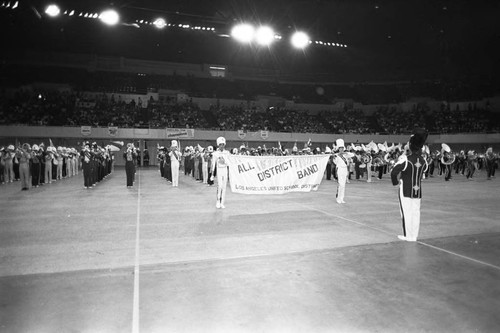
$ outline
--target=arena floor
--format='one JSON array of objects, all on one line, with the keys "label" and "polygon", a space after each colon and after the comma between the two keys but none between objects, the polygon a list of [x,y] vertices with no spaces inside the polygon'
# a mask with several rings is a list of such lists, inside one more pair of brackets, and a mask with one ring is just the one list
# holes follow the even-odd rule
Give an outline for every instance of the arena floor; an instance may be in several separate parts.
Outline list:
[{"label": "arena floor", "polygon": [[215,209],[216,190],[181,174],[179,188],[173,188],[161,179],[156,167],[138,169],[134,189],[126,189],[125,170],[120,168],[93,189],[84,189],[82,175],[23,192],[19,182],[0,186],[0,332],[500,332],[500,263],[499,178],[487,181],[484,173],[469,181],[458,174],[448,183],[441,176],[424,180],[420,239],[416,244],[397,240],[401,230],[397,190],[387,178],[369,183],[354,180],[347,184],[345,205],[335,204],[336,182],[323,180],[318,192],[270,196],[258,196],[227,193],[226,209]]}]

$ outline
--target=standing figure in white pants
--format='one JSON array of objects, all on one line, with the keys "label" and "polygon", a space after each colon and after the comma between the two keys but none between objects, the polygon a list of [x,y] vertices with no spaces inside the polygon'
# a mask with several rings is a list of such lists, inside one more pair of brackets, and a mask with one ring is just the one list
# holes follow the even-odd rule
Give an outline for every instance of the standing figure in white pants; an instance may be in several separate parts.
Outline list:
[{"label": "standing figure in white pants", "polygon": [[403,235],[397,235],[400,240],[415,242],[418,238],[420,222],[420,209],[422,193],[422,187],[421,180],[428,167],[427,161],[422,155],[422,148],[426,140],[428,135],[426,131],[422,129],[415,129],[414,134],[410,137],[409,144],[409,153],[401,155],[391,172],[391,178],[393,186],[399,186],[399,193],[400,211],[402,219],[402,223]]},{"label": "standing figure in white pants", "polygon": [[345,190],[347,180],[349,173],[348,166],[349,168],[349,159],[355,155],[349,152],[345,152],[344,139],[336,139],[336,146],[339,151],[338,153],[333,154],[334,159],[333,160],[336,166],[336,170],[338,179],[338,185],[337,189],[336,202],[339,204],[344,204]]},{"label": "standing figure in white pants", "polygon": [[216,208],[225,208],[225,202],[226,190],[228,178],[228,157],[231,153],[225,149],[226,141],[224,137],[219,137],[216,142],[218,147],[216,151],[212,154],[211,171],[211,178],[212,182],[214,178],[214,170],[216,170],[217,180],[217,195]]},{"label": "standing figure in white pants", "polygon": [[171,145],[171,150],[169,154],[170,155],[171,163],[172,187],[178,187],[179,174],[180,164],[181,155],[179,151],[178,150],[178,144],[176,140],[172,140]]},{"label": "standing figure in white pants", "polygon": [[208,154],[207,149],[203,148],[201,152],[202,164],[202,174],[203,182],[204,184],[208,184]]}]

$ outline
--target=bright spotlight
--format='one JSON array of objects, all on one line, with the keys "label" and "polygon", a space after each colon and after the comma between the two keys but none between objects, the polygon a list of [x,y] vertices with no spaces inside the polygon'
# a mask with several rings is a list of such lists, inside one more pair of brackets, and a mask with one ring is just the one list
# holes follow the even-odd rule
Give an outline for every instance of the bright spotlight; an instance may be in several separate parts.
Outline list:
[{"label": "bright spotlight", "polygon": [[233,28],[231,32],[231,36],[237,40],[244,43],[249,43],[253,40],[254,34],[254,27],[248,24],[241,24],[234,27]]},{"label": "bright spotlight", "polygon": [[165,20],[166,19],[161,18],[157,18],[153,23],[154,26],[159,29],[163,29],[167,24]]},{"label": "bright spotlight", "polygon": [[270,45],[274,40],[274,31],[269,27],[264,26],[257,29],[255,36],[257,43],[261,45]]},{"label": "bright spotlight", "polygon": [[309,45],[310,40],[308,35],[306,33],[302,32],[295,32],[291,38],[291,42],[294,47],[299,48],[304,48]]},{"label": "bright spotlight", "polygon": [[118,13],[114,10],[113,10],[109,9],[111,10],[106,10],[100,13],[99,19],[105,24],[110,25],[116,25],[119,21],[119,17]]},{"label": "bright spotlight", "polygon": [[55,17],[59,15],[60,13],[60,9],[57,5],[53,4],[52,4],[48,6],[47,7],[45,11],[46,14],[52,17]]}]

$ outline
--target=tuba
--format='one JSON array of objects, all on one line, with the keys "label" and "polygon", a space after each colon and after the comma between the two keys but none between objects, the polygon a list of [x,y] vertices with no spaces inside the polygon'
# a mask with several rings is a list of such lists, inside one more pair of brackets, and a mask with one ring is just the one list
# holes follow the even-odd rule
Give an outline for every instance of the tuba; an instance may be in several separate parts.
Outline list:
[{"label": "tuba", "polygon": [[456,154],[452,152],[450,147],[447,144],[443,143],[442,142],[441,157],[441,163],[445,165],[450,165],[454,163],[456,159]]},{"label": "tuba", "polygon": [[368,153],[364,153],[361,158],[362,163],[367,164],[371,162],[372,160],[372,158],[370,154]]}]

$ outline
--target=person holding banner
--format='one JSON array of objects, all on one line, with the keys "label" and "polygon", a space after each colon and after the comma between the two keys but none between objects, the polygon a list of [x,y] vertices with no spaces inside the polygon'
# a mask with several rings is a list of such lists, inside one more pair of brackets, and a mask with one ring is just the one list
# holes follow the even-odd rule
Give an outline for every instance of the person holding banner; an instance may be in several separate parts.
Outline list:
[{"label": "person holding banner", "polygon": [[338,204],[342,204],[347,203],[344,201],[345,193],[345,188],[349,171],[348,172],[349,163],[349,159],[355,155],[349,152],[345,152],[345,147],[343,139],[336,139],[336,146],[339,151],[338,153],[333,154],[333,161],[336,167],[338,182],[337,188],[336,201]]},{"label": "person holding banner", "polygon": [[178,145],[177,140],[172,140],[171,143],[171,150],[169,154],[170,155],[171,165],[171,170],[172,186],[174,187],[178,187],[179,174],[180,164],[181,154],[177,151],[178,147]]},{"label": "person holding banner", "polygon": [[219,137],[216,142],[218,146],[217,150],[213,153],[211,165],[211,181],[215,180],[214,179],[214,171],[216,172],[217,178],[217,195],[216,208],[225,208],[225,200],[227,184],[228,176],[228,157],[231,153],[225,149],[226,141],[224,137]]}]

